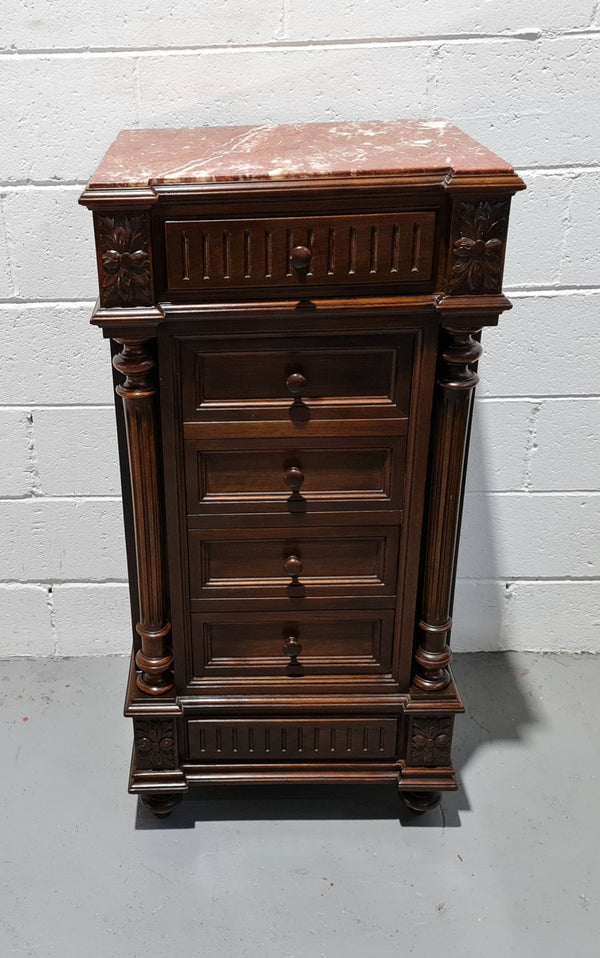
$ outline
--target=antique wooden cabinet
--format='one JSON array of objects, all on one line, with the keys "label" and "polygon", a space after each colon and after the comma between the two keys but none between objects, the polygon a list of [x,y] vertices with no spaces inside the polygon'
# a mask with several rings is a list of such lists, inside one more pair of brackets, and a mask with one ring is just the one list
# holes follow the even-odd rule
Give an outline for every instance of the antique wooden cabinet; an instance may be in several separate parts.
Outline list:
[{"label": "antique wooden cabinet", "polygon": [[167,814],[192,785],[293,782],[395,783],[408,806],[419,812],[437,804],[442,790],[457,788],[451,757],[452,722],[463,708],[450,668],[449,636],[464,474],[481,330],[511,306],[501,291],[510,198],[525,185],[509,165],[445,122],[403,122],[122,132],[79,200],[94,212],[100,295],[92,320],[113,343],[134,645],[125,707],[135,727],[130,787],[158,815]]}]

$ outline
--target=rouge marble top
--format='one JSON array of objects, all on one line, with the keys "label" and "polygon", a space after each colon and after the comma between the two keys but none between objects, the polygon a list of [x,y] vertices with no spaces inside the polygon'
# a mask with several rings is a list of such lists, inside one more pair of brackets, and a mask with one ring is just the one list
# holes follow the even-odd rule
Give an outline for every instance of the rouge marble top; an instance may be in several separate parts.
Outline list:
[{"label": "rouge marble top", "polygon": [[120,133],[89,183],[89,189],[140,188],[163,184],[316,179],[321,177],[387,175],[434,171],[451,171],[456,174],[482,173],[511,174],[511,166],[458,129],[443,120],[406,121],[297,124],[273,126],[209,127],[190,129],[127,130]]}]

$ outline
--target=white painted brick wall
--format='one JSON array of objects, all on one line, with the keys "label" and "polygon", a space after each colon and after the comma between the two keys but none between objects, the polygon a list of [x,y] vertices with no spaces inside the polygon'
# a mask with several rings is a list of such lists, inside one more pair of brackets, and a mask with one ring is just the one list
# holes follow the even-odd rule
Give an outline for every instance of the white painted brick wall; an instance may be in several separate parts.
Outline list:
[{"label": "white painted brick wall", "polygon": [[600,602],[600,583],[596,581],[571,581],[563,579],[540,581],[465,580],[458,578],[454,612],[456,632],[460,632],[460,648],[464,651],[489,651],[523,649],[534,651],[597,652]]},{"label": "white painted brick wall", "polygon": [[2,332],[2,374],[0,378],[0,405],[80,405],[84,402],[93,405],[112,403],[112,375],[109,349],[98,330],[88,324],[94,304],[92,300],[80,304],[33,302],[22,304],[0,303],[0,328]]},{"label": "white painted brick wall", "polygon": [[[573,178],[573,193],[568,213],[568,226],[561,265],[560,280],[563,285],[584,285],[597,286],[600,273],[600,247],[597,230],[592,226],[600,221],[600,174],[598,170],[578,172]],[[591,127],[597,126],[592,120]]]},{"label": "white painted brick wall", "polygon": [[479,397],[559,396],[578,397],[589,395],[597,398],[600,384],[600,350],[598,346],[598,290],[582,291],[567,288],[554,291],[548,289],[534,293],[511,292],[513,309],[503,315],[498,327],[486,329],[484,343],[485,355],[480,369],[481,379],[478,389]]},{"label": "white painted brick wall", "polygon": [[66,0],[28,0],[8,7],[0,25],[0,319],[2,350],[0,403],[0,655],[72,655],[127,651],[130,638],[108,343],[87,323],[97,293],[90,213],[77,206],[77,196],[118,130],[125,127],[444,116],[518,166],[530,189],[514,198],[505,282],[515,307],[484,335],[456,599],[454,641],[457,649],[599,650],[600,414],[600,243],[600,126],[596,120],[600,62],[600,17],[596,0],[544,0],[441,4],[433,0],[254,0],[198,2],[193,9],[175,0],[104,0],[102,17],[90,0],[82,0],[75,15]]},{"label": "white painted brick wall", "polygon": [[[582,399],[569,398],[565,399],[547,399],[540,403],[534,419],[531,467],[531,490],[540,492],[558,490],[569,491],[582,490],[597,491],[600,474],[600,403],[595,399],[586,398]],[[568,437],[569,449],[565,449],[565,437]]]},{"label": "white painted brick wall", "polygon": [[31,416],[27,411],[17,408],[0,408],[0,498],[18,498],[28,495],[32,486],[31,475],[32,442],[31,429]]},{"label": "white painted brick wall", "polygon": [[[50,496],[119,496],[121,491],[118,466],[114,407],[92,408],[88,407],[74,408],[56,406],[36,409],[32,413],[32,426],[37,456],[39,487],[42,494]],[[90,471],[92,461],[95,467]]]},{"label": "white painted brick wall", "polygon": [[479,4],[441,4],[435,0],[358,0],[329,0],[326,4],[316,0],[291,0],[287,20],[290,39],[300,40],[318,39],[392,37],[397,38],[513,34],[536,35],[540,30],[557,31],[584,28],[590,24],[595,5],[593,0],[573,0],[567,5],[556,0],[539,0],[526,4],[519,0],[494,0]]},{"label": "white painted brick wall", "polygon": [[34,584],[9,583],[0,585],[0,632],[2,644],[0,648],[3,657],[12,656],[47,656],[54,655],[56,651],[52,621],[51,590],[49,586]]},{"label": "white painted brick wall", "polygon": [[32,581],[48,581],[52,582],[122,580],[125,576],[125,557],[122,538],[122,514],[118,498],[96,498],[34,497],[2,501],[0,511],[0,526],[3,531],[3,544],[0,553],[0,579],[22,582]]},{"label": "white painted brick wall", "polygon": [[[452,114],[459,126],[468,126],[475,136],[489,141],[490,131],[500,156],[504,151],[517,166],[539,166],[541,156],[545,166],[597,162],[600,144],[600,125],[589,121],[594,111],[597,78],[600,72],[600,49],[596,37],[541,38],[532,42],[516,39],[491,40],[485,43],[442,43],[439,48],[433,97],[436,111],[441,116]],[[461,92],[459,103],[456,93]]]},{"label": "white painted brick wall", "polygon": [[87,654],[109,654],[122,652],[131,635],[131,630],[126,624],[130,622],[129,593],[127,586],[121,583],[98,584],[80,583],[67,583],[54,586],[51,600],[54,609],[56,650],[59,655],[72,656],[81,655],[83,647]]},{"label": "white painted brick wall", "polygon": [[11,187],[4,196],[5,226],[11,261],[15,299],[30,301],[94,300],[97,295],[96,262],[90,213],[76,203],[82,187],[72,186],[63,188],[26,186],[21,188]]},{"label": "white painted brick wall", "polygon": [[510,238],[507,249],[505,267],[505,289],[525,289],[531,287],[551,287],[559,283],[561,263],[561,253],[572,190],[572,181],[563,173],[540,173],[532,171],[527,174],[527,191],[516,196],[513,201],[510,225]]},{"label": "white painted brick wall", "polygon": [[559,579],[568,571],[568,579],[586,579],[600,577],[600,555],[597,546],[600,529],[600,498],[599,494],[523,493],[502,493],[466,495],[458,573],[462,578],[537,579]]},{"label": "white painted brick wall", "polygon": [[425,46],[383,45],[374,50],[370,46],[350,47],[344,45],[331,47],[272,48],[257,50],[224,51],[139,57],[141,125],[186,126],[212,123],[216,116],[223,123],[282,122],[372,118],[373,113],[382,118],[414,115],[423,112],[432,50]]},{"label": "white painted brick wall", "polygon": [[524,490],[527,486],[528,462],[530,455],[530,427],[536,406],[533,401],[511,400],[478,400],[475,407],[472,431],[472,441],[467,480],[467,489],[472,492]]},{"label": "white painted brick wall", "polygon": [[4,208],[4,196],[0,192],[0,299],[9,298],[13,296],[13,288],[10,259],[5,225]]},{"label": "white painted brick wall", "polygon": [[3,96],[0,102],[0,124],[7,134],[0,157],[0,178],[3,182],[84,179],[97,162],[98,130],[110,141],[122,128],[135,126],[138,117],[134,59],[102,56],[78,57],[4,57]]},{"label": "white painted brick wall", "polygon": [[12,5],[5,12],[0,30],[0,50],[101,50],[116,51],[122,48],[148,48],[193,47],[199,49],[209,45],[226,45],[271,42],[282,37],[283,10],[280,0],[236,0],[235,5],[228,0],[197,0],[192,6],[173,0],[129,0],[125,6],[109,0],[101,5],[94,0],[84,0],[77,6],[77,17],[73,13],[73,7],[62,0],[25,0],[17,6]]}]

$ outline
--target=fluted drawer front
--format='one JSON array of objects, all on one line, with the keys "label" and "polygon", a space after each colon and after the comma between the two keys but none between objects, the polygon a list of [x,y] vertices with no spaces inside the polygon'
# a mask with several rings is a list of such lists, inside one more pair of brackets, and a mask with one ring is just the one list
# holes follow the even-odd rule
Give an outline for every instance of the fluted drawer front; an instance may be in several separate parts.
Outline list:
[{"label": "fluted drawer front", "polygon": [[295,719],[265,720],[241,719],[228,721],[196,719],[189,720],[188,725],[190,759],[197,761],[232,760],[306,761],[323,762],[366,759],[375,760],[393,759],[395,755],[397,719]]},{"label": "fluted drawer front", "polygon": [[399,528],[393,525],[376,526],[326,527],[305,528],[301,531],[262,529],[220,529],[192,530],[188,531],[190,588],[193,609],[194,600],[250,598],[294,598],[354,595],[393,595],[395,591]]},{"label": "fluted drawer front", "polygon": [[330,339],[314,340],[315,348],[306,348],[303,341],[271,341],[266,349],[232,348],[233,343],[219,340],[212,344],[182,337],[180,347],[182,370],[182,401],[186,435],[194,438],[193,423],[206,424],[201,436],[209,435],[209,423],[227,429],[240,420],[258,428],[265,423],[281,421],[287,424],[290,432],[310,428],[327,420],[390,419],[396,423],[409,415],[415,344],[415,332],[408,331],[392,336],[383,336],[364,342]]},{"label": "fluted drawer front", "polygon": [[389,436],[384,439],[357,437],[351,440],[336,438],[298,440],[293,444],[258,438],[252,442],[236,440],[188,440],[185,444],[186,466],[187,510],[189,515],[240,512],[274,512],[294,514],[357,509],[368,510],[401,509],[403,500],[406,448],[406,438]]},{"label": "fluted drawer front", "polygon": [[175,291],[233,288],[288,287],[307,285],[322,287],[353,284],[424,284],[432,279],[435,212],[382,213],[382,214],[236,220],[169,220],[165,222],[165,235],[168,289]]},{"label": "fluted drawer front", "polygon": [[200,679],[215,676],[244,676],[248,677],[279,676],[283,681],[299,676],[366,674],[381,674],[390,671],[394,610],[334,610],[336,611],[245,613],[208,612],[192,614],[192,638],[193,678]]}]

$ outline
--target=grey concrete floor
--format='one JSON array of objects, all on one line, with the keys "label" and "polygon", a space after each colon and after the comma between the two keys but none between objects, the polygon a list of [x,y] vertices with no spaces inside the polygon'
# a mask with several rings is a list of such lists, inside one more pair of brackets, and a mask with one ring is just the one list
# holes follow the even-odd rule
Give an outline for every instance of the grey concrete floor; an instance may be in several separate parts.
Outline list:
[{"label": "grey concrete floor", "polygon": [[227,958],[346,958],[397,955],[493,958],[497,956],[595,958],[600,954],[600,892],[598,742],[600,723],[600,657],[521,654],[457,655],[455,670],[469,713],[456,721],[455,753],[462,789],[445,797],[442,808],[418,819],[403,809],[392,787],[208,789],[183,805],[165,822],[156,821],[126,790],[131,738],[130,723],[120,716],[128,663],[121,658],[0,662],[2,733],[0,957],[71,958],[157,958],[175,954]]}]

